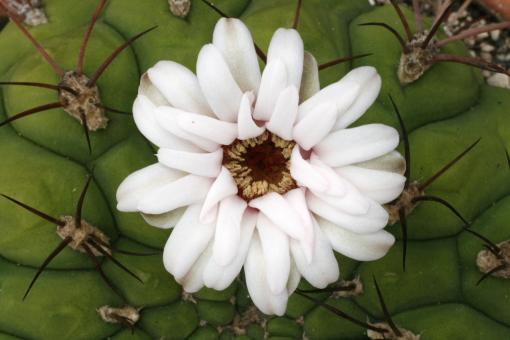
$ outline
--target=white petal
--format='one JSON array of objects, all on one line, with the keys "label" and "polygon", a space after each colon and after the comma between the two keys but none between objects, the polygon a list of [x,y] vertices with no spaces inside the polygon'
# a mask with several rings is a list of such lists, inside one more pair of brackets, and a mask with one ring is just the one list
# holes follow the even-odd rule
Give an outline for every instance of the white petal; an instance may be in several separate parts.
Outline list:
[{"label": "white petal", "polygon": [[360,89],[354,102],[349,108],[349,109],[342,114],[335,125],[335,130],[344,128],[350,125],[363,115],[367,110],[371,106],[378,96],[380,91],[382,82],[381,78],[375,69],[375,68],[366,66],[364,67],[360,67],[350,72],[351,76],[355,77],[360,87]]},{"label": "white petal", "polygon": [[299,99],[300,97],[300,102],[303,102],[311,97],[317,93],[320,89],[319,74],[318,65],[316,60],[314,56],[305,50],[304,54],[303,75],[301,81]]},{"label": "white petal", "polygon": [[156,113],[156,107],[145,95],[138,95],[133,105],[133,116],[135,123],[142,134],[151,142],[159,147],[167,147],[179,150],[194,151],[199,150],[193,144],[176,136],[170,132],[164,129],[159,125],[155,115]]},{"label": "white petal", "polygon": [[305,256],[306,256],[308,262],[312,261],[313,252],[314,238],[313,226],[312,217],[309,211],[306,203],[305,190],[304,188],[299,188],[288,191],[284,196],[285,198],[293,208],[299,216],[302,223],[298,226],[303,228],[302,237],[299,241],[301,242]]},{"label": "white petal", "polygon": [[304,49],[302,40],[298,32],[294,29],[289,29],[279,28],[274,33],[268,49],[267,60],[268,64],[274,60],[279,59],[283,61],[288,75],[289,85],[293,84],[298,90],[300,86],[303,70]]},{"label": "white petal", "polygon": [[265,131],[264,127],[259,127],[253,119],[252,114],[252,109],[253,95],[250,91],[243,94],[240,106],[238,116],[238,137],[240,140],[244,140],[256,137],[260,135]]},{"label": "white petal", "polygon": [[220,173],[212,185],[205,199],[203,207],[200,215],[200,219],[202,223],[212,223],[216,220],[217,208],[219,202],[227,197],[237,194],[238,189],[236,184],[228,169],[222,166]]},{"label": "white petal", "polygon": [[318,192],[325,192],[328,188],[328,182],[320,172],[313,166],[307,161],[303,159],[298,145],[296,145],[293,150],[291,155],[291,159],[290,172],[293,179],[300,185],[314,190]]},{"label": "white petal", "polygon": [[319,224],[322,230],[329,239],[333,248],[338,252],[346,256],[359,261],[371,261],[376,260],[384,256],[395,242],[394,236],[383,230],[368,234],[358,234],[344,229],[324,219],[320,219]]},{"label": "white petal", "polygon": [[222,266],[226,266],[232,262],[238,250],[241,236],[241,221],[244,213],[247,207],[247,203],[235,194],[221,201],[219,206],[213,250],[213,260],[218,264]]},{"label": "white petal", "polygon": [[273,61],[268,62],[263,72],[261,82],[253,116],[259,120],[268,121],[272,114],[279,95],[288,85],[287,71],[284,64],[281,60],[277,59]]},{"label": "white petal", "polygon": [[259,210],[273,223],[281,230],[286,233],[291,237],[299,239],[303,238],[303,223],[297,212],[283,196],[275,192],[271,192],[254,199],[249,202],[249,206]]},{"label": "white petal", "polygon": [[286,291],[286,286],[289,278],[290,268],[290,261],[289,240],[288,236],[284,233],[263,214],[259,214],[257,224],[257,228],[261,243],[265,262],[267,281],[270,289],[273,294],[279,294]]},{"label": "white petal", "polygon": [[358,190],[351,185],[349,189],[347,190],[345,195],[341,196],[341,197],[318,193],[312,192],[315,196],[326,203],[333,208],[338,209],[347,214],[356,215],[363,215],[367,213],[370,206],[370,201],[360,194]]},{"label": "white petal", "polygon": [[367,213],[363,215],[354,215],[346,213],[328,204],[314,195],[310,194],[307,194],[307,201],[309,209],[318,215],[350,231],[362,234],[372,233],[380,230],[386,226],[388,221],[388,213],[382,206],[375,202],[371,201],[370,207]]},{"label": "white petal", "polygon": [[275,105],[274,111],[269,121],[266,126],[266,128],[284,140],[292,140],[292,130],[296,118],[299,98],[298,97],[298,90],[292,85],[283,90],[280,95]]},{"label": "white petal", "polygon": [[166,229],[173,228],[178,222],[182,216],[186,208],[179,208],[172,211],[166,213],[160,214],[147,214],[141,213],[141,215],[146,222],[151,225],[159,228]]},{"label": "white petal", "polygon": [[316,157],[312,154],[311,161],[312,165],[317,166],[319,171],[321,171],[330,184],[330,188],[324,193],[311,191],[318,197],[332,206],[341,210],[346,213],[358,215],[367,213],[370,206],[370,200],[360,193],[358,189],[352,184],[339,176],[335,171],[324,164]]},{"label": "white petal", "polygon": [[206,248],[214,233],[214,224],[201,224],[199,220],[199,215],[201,207],[199,204],[188,207],[188,208],[179,222],[173,230],[164,248],[163,259],[165,269],[175,277],[179,281],[187,275],[192,266]]},{"label": "white petal", "polygon": [[370,169],[377,170],[392,172],[397,174],[404,175],[406,168],[406,162],[403,156],[399,152],[395,151],[390,152],[377,158],[360,163],[354,164],[359,167]]},{"label": "white petal", "polygon": [[351,71],[338,82],[330,85],[323,89],[314,96],[300,105],[298,118],[301,119],[320,103],[327,101],[335,101],[338,107],[338,112],[339,118],[334,129],[347,126],[354,121],[358,119],[373,102],[376,98],[379,92],[381,84],[381,80],[375,68],[366,66],[355,69]]},{"label": "white petal", "polygon": [[209,178],[202,177],[194,175],[188,175],[169,183],[161,186],[139,201],[137,208],[142,212],[149,214],[160,214],[181,207],[199,202],[205,198],[212,184],[213,180]]},{"label": "white petal", "polygon": [[334,170],[330,167],[322,162],[316,154],[311,153],[310,158],[310,164],[315,167],[316,171],[328,182],[328,188],[324,191],[318,191],[313,188],[310,189],[317,193],[317,192],[340,197],[345,194],[347,189],[345,181],[336,174]]},{"label": "white petal", "polygon": [[193,145],[201,149],[211,152],[216,151],[220,146],[219,144],[214,142],[210,140],[188,132],[182,129],[179,125],[179,120],[178,118],[182,115],[186,115],[190,113],[168,106],[161,106],[155,109],[155,116],[158,124],[165,130]]},{"label": "white petal", "polygon": [[237,124],[222,121],[215,118],[205,116],[197,114],[181,112],[178,116],[177,121],[178,124],[181,129],[189,133],[209,140],[222,145],[230,145],[237,137]]},{"label": "white petal", "polygon": [[135,172],[126,177],[118,188],[116,193],[117,205],[118,210],[126,212],[133,212],[137,211],[138,202],[148,195],[162,186],[169,184],[185,175],[183,173],[166,167],[158,163],[156,163]]},{"label": "white petal", "polygon": [[159,90],[152,82],[149,78],[148,74],[146,73],[141,76],[139,87],[138,90],[138,94],[147,98],[152,104],[156,106],[165,105],[169,105],[169,103],[164,96]]},{"label": "white petal", "polygon": [[337,110],[337,117],[342,116],[355,101],[360,90],[360,85],[350,78],[346,76],[337,82],[326,87],[304,102],[299,106],[298,121],[301,121],[305,116],[309,114],[318,106],[323,103],[328,102],[335,103]]},{"label": "white petal", "polygon": [[194,293],[199,291],[204,285],[203,274],[206,267],[210,259],[212,251],[212,242],[210,242],[208,246],[196,261],[188,272],[183,278],[178,280],[178,282],[182,287],[185,292],[190,293]]},{"label": "white petal", "polygon": [[309,150],[325,138],[329,133],[333,127],[337,119],[337,112],[336,105],[330,102],[320,104],[314,109],[300,121],[296,124],[293,130],[293,136],[295,141],[305,150]]},{"label": "white petal", "polygon": [[297,288],[300,282],[301,278],[301,276],[293,259],[291,259],[291,267],[289,275],[289,279],[287,285],[287,289],[288,295],[291,295]]},{"label": "white petal", "polygon": [[223,151],[221,148],[214,152],[210,153],[195,153],[161,148],[157,153],[158,161],[163,164],[171,168],[192,174],[205,177],[215,177],[220,173],[222,165],[221,164],[223,157]]},{"label": "white petal", "polygon": [[406,179],[405,177],[399,174],[385,171],[373,170],[356,166],[346,166],[335,170],[339,175],[347,180],[359,189],[363,194],[379,203],[384,204],[392,201],[400,195],[404,187]]},{"label": "white petal", "polygon": [[257,91],[261,80],[261,75],[253,40],[249,30],[239,19],[231,18],[221,18],[216,24],[213,35],[213,44],[219,49],[228,65],[232,75],[243,92],[248,91]]},{"label": "white petal", "polygon": [[205,97],[208,103],[218,118],[224,121],[235,122],[240,102],[242,96],[242,92],[233,77],[226,62],[217,47],[211,44],[206,44],[201,50],[198,57],[196,70],[199,83]]},{"label": "white petal", "polygon": [[204,273],[204,282],[207,287],[219,290],[223,290],[227,288],[239,274],[245,261],[252,238],[253,233],[256,223],[258,214],[249,208],[245,213],[241,222],[240,236],[240,240],[234,260],[228,266],[222,266],[217,263],[211,258],[206,267]]},{"label": "white petal", "polygon": [[323,162],[333,167],[338,167],[364,161],[378,157],[391,151],[396,148],[399,142],[399,134],[394,128],[381,124],[369,124],[358,127],[340,130],[331,134],[315,147],[314,150]]},{"label": "white petal", "polygon": [[182,65],[172,61],[160,61],[147,71],[149,79],[158,89],[164,96],[171,106],[175,107],[182,110],[207,115],[213,115],[212,111],[208,105],[203,95],[199,85],[198,80],[194,73]]},{"label": "white petal", "polygon": [[328,239],[315,223],[314,230],[315,236],[314,251],[311,263],[309,262],[304,254],[301,244],[295,240],[291,240],[291,252],[297,267],[302,276],[313,286],[320,289],[324,288],[329,284],[338,280],[339,274],[339,267]]},{"label": "white petal", "polygon": [[268,315],[275,314],[281,316],[285,313],[288,297],[288,293],[286,289],[279,294],[273,294],[269,288],[266,272],[266,266],[261,243],[258,234],[254,233],[244,268],[245,274],[246,284],[251,298],[254,303],[261,312]]}]

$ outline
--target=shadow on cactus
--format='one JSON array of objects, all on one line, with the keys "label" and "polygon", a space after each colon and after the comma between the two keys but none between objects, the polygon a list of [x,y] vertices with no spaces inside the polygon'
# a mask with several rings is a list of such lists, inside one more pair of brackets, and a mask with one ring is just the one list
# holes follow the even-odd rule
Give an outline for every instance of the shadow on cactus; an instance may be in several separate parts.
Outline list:
[{"label": "shadow on cactus", "polygon": [[0,123],[0,127],[22,118],[41,112],[56,108],[61,108],[82,124],[90,154],[92,149],[89,132],[93,132],[107,127],[108,121],[105,111],[124,113],[114,108],[108,107],[102,104],[99,89],[96,84],[99,78],[120,53],[135,41],[156,28],[156,25],[130,38],[123,44],[113,51],[109,57],[101,64],[90,78],[82,72],[87,45],[96,22],[107,0],[100,0],[98,5],[83,38],[79,51],[76,70],[66,71],[60,67],[44,48],[30,33],[19,20],[17,16],[5,2],[7,0],[0,0],[0,6],[9,16],[11,20],[31,42],[61,80],[58,85],[33,82],[0,82],[0,85],[6,85],[36,87],[57,91],[59,101],[43,105],[24,111],[12,116]]},{"label": "shadow on cactus", "polygon": [[479,34],[501,29],[510,28],[510,22],[497,23],[474,29],[467,29],[447,38],[438,41],[435,36],[442,23],[446,20],[456,3],[455,1],[451,1],[444,6],[432,26],[427,30],[424,29],[423,22],[419,6],[419,0],[413,0],[413,7],[417,32],[413,33],[406,18],[395,0],[390,1],[395,9],[405,30],[406,38],[402,37],[394,28],[387,24],[382,22],[370,22],[359,24],[362,26],[377,26],[382,27],[387,30],[395,36],[399,42],[402,48],[402,52],[398,68],[398,78],[402,84],[410,84],[417,80],[434,64],[440,62],[451,62],[469,65],[482,69],[498,73],[502,73],[510,76],[510,72],[500,65],[488,62],[481,58],[447,54],[441,53],[440,48],[445,45],[452,42],[462,40]]}]

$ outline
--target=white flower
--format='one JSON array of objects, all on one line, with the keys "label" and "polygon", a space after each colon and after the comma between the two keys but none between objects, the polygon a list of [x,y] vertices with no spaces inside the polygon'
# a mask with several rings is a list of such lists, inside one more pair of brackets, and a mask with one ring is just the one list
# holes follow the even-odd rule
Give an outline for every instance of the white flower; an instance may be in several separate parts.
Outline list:
[{"label": "white flower", "polygon": [[149,223],[157,227],[174,229],[165,247],[163,258],[165,267],[188,292],[194,292],[205,286],[219,290],[227,288],[244,267],[247,288],[254,302],[263,313],[283,315],[289,297],[302,277],[317,288],[323,288],[339,279],[339,269],[333,250],[360,261],[369,261],[383,257],[394,242],[394,236],[383,230],[389,217],[382,205],[397,198],[403,189],[405,161],[395,150],[400,140],[396,129],[380,124],[371,124],[353,128],[346,128],[361,116],[378,96],[382,80],[373,67],[359,67],[339,81],[319,91],[317,62],[309,53],[304,52],[302,39],[295,29],[278,29],[271,40],[265,69],[261,74],[252,38],[246,26],[240,20],[223,18],[216,24],[212,44],[205,45],[199,53],[195,75],[182,65],[169,61],[160,61],[142,77],[139,93],[133,107],[134,119],[140,131],[158,147],[158,162],[128,176],[117,191],[118,209],[127,212],[140,212]]}]

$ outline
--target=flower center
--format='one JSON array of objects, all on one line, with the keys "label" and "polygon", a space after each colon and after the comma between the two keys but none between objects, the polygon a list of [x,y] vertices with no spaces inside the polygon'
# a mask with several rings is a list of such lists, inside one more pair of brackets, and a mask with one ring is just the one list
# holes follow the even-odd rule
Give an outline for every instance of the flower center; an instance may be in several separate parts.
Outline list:
[{"label": "flower center", "polygon": [[296,142],[284,140],[268,131],[257,137],[245,140],[237,140],[228,146],[224,147],[223,165],[230,171],[238,187],[238,195],[247,201],[261,196],[267,193],[272,192],[283,194],[297,187],[297,186],[290,174],[290,157]]}]

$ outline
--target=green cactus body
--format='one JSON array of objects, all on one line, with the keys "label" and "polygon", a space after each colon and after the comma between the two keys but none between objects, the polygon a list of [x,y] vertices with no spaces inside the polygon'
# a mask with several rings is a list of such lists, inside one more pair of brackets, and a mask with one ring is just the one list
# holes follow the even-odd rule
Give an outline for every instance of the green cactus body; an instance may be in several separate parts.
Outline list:
[{"label": "green cactus body", "polygon": [[[153,339],[157,338],[176,339],[297,339],[344,339],[365,338],[366,330],[295,294],[290,299],[285,317],[267,317],[256,312],[242,283],[236,281],[223,292],[206,289],[192,295],[185,294],[163,267],[160,254],[138,257],[120,254],[114,256],[143,280],[142,285],[105,258],[101,267],[129,304],[142,310],[134,331],[102,320],[96,310],[102,306],[122,307],[123,302],[103,281],[85,254],[66,248],[46,269],[24,302],[22,296],[40,264],[60,241],[53,225],[0,198],[0,339],[29,338],[54,339]],[[322,63],[342,56],[370,53],[374,55],[320,71],[322,87],[339,79],[353,66],[374,65],[383,77],[383,87],[379,99],[357,123],[378,122],[399,126],[387,95],[394,96],[410,133],[412,181],[426,179],[478,138],[482,141],[464,158],[426,190],[449,201],[473,224],[473,228],[497,243],[510,239],[510,176],[504,149],[510,150],[510,92],[483,85],[479,72],[460,64],[437,64],[411,85],[401,86],[396,75],[401,49],[392,36],[373,27],[362,27],[357,24],[373,21],[387,22],[401,32],[401,26],[391,6],[371,7],[367,1],[335,0],[304,0],[299,29],[307,49]],[[408,216],[409,232],[407,271],[402,273],[402,243],[398,241],[387,256],[375,262],[358,263],[338,254],[342,279],[349,280],[359,275],[363,284],[363,293],[346,299],[330,293],[310,294],[360,320],[384,321],[371,276],[376,275],[396,324],[426,339],[510,339],[510,281],[491,276],[479,286],[475,285],[481,274],[476,265],[476,255],[483,249],[481,241],[462,231],[462,222],[442,206],[423,202]],[[141,136],[129,114],[106,112],[109,119],[106,129],[90,133],[93,153],[89,155],[80,124],[61,109],[52,109],[0,128],[0,191],[53,216],[72,215],[87,173],[92,173],[93,180],[84,205],[83,219],[104,232],[116,248],[136,252],[159,252],[170,232],[152,227],[137,214],[116,211],[115,191],[127,175],[155,161],[153,146]],[[209,42],[218,15],[200,1],[194,1],[185,20],[171,14],[167,0],[109,0],[94,29],[85,58],[84,74],[90,76],[116,46],[155,24],[159,27],[131,45],[115,60],[97,83],[103,105],[130,112],[141,74],[159,60],[173,60],[193,69],[200,46]],[[29,30],[67,72],[75,67],[80,41],[97,3],[93,1],[46,0],[45,7],[49,23]],[[28,81],[58,84],[59,79],[12,23],[0,33],[0,81]],[[220,0],[214,4],[233,17],[239,17],[248,25],[257,44],[265,49],[276,28],[291,26],[296,1]],[[0,99],[0,121],[33,107],[57,101],[57,94],[46,89],[3,86]],[[450,45],[448,51],[465,55],[462,43]],[[389,228],[399,238],[399,225]],[[311,288],[303,281],[300,288]]]}]

